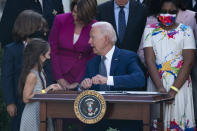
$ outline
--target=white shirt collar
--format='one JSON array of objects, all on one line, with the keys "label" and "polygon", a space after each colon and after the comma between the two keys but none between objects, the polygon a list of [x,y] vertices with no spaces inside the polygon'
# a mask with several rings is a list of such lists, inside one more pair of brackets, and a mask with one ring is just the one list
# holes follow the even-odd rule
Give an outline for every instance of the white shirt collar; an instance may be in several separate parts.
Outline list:
[{"label": "white shirt collar", "polygon": [[42,10],[43,8],[43,2],[44,1],[40,0],[39,1],[41,5]]},{"label": "white shirt collar", "polygon": [[193,8],[196,4],[196,0],[192,0]]},{"label": "white shirt collar", "polygon": [[41,0],[35,0],[35,2],[40,2],[41,6],[42,10],[43,8],[43,1]]},{"label": "white shirt collar", "polygon": [[144,0],[140,0],[140,3],[143,3]]},{"label": "white shirt collar", "polygon": [[28,43],[25,41],[23,41],[24,48],[25,47],[26,47]]},{"label": "white shirt collar", "polygon": [[[117,6],[117,4],[114,0],[114,8],[120,8],[118,4]],[[128,2],[124,7],[125,9],[129,9],[129,0]]]},{"label": "white shirt collar", "polygon": [[111,60],[115,49],[115,46],[111,47],[113,48],[104,56],[109,60]]}]

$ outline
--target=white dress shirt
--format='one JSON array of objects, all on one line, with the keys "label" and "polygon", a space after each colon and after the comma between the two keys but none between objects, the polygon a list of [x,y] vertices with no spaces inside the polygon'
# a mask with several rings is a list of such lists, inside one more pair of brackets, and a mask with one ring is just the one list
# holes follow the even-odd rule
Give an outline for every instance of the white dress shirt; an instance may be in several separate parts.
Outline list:
[{"label": "white dress shirt", "polygon": [[23,41],[24,48],[26,48],[26,47],[28,43],[25,41]]},{"label": "white dress shirt", "polygon": [[43,6],[43,2],[44,1],[40,0],[39,1],[41,5],[42,6]]},{"label": "white dress shirt", "polygon": [[192,0],[193,7],[195,7],[196,3],[196,0]]},{"label": "white dress shirt", "polygon": [[[119,14],[120,8],[114,0],[114,11],[116,26],[117,31],[118,33],[118,28]],[[129,2],[125,5],[124,9],[125,15],[126,25],[127,25],[129,14]]]},{"label": "white dress shirt", "polygon": [[44,1],[40,0],[39,1],[41,5],[42,11],[43,9],[43,2]]},{"label": "white dress shirt", "polygon": [[143,3],[144,0],[140,0],[140,3]]},{"label": "white dress shirt", "polygon": [[111,50],[105,55],[106,58],[104,62],[106,68],[107,74],[107,85],[112,86],[114,86],[114,83],[113,76],[110,76],[111,63],[113,55],[115,48],[115,46],[113,46]]}]

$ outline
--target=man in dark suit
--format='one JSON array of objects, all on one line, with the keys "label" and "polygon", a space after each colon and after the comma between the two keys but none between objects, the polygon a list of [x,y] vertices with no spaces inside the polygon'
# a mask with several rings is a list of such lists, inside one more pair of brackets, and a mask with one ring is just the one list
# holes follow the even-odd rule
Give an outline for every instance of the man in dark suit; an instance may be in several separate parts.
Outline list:
[{"label": "man in dark suit", "polygon": [[146,22],[146,10],[144,6],[135,0],[110,0],[98,6],[97,11],[97,15],[96,19],[99,21],[106,21],[112,24],[116,32],[118,39],[116,43],[116,47],[117,46],[120,48],[130,50],[136,52],[138,50],[141,39],[144,29]]},{"label": "man in dark suit", "polygon": [[[114,45],[117,39],[116,34],[111,24],[107,22],[98,22],[92,25],[90,34],[90,38],[89,42],[94,52],[97,56],[91,59],[87,64],[86,73],[84,79],[81,83],[81,89],[91,89],[99,91],[119,90],[123,90],[127,88],[139,88],[145,86],[145,78],[143,73],[139,67],[137,63],[137,57],[136,53],[122,49],[120,49]],[[131,125],[132,124],[124,124],[130,122],[126,121],[104,121],[106,120],[102,121],[99,130],[106,130],[110,126],[115,128],[119,128],[122,131],[128,131],[128,129],[132,129],[132,131],[139,131],[140,129],[138,127],[140,124],[136,121],[136,123]],[[87,130],[97,129],[93,127],[90,126]]]},{"label": "man in dark suit", "polygon": [[49,28],[51,28],[53,21],[54,18],[56,14],[63,13],[63,7],[62,0],[7,0],[6,4],[5,5],[0,23],[0,41],[2,44],[2,46],[4,46],[9,43],[12,42],[13,42],[12,35],[12,31],[15,20],[19,13],[27,9],[33,10],[43,15],[45,19],[46,19],[49,26]]},{"label": "man in dark suit", "polygon": [[193,11],[197,11],[197,4],[196,0],[184,0],[184,2],[186,9],[192,10]]},{"label": "man in dark suit", "polygon": [[[137,52],[138,49],[140,44],[142,35],[145,27],[147,14],[145,13],[147,12],[145,7],[144,5],[146,4],[141,4],[140,1],[136,0],[110,0],[98,6],[96,19],[99,21],[106,21],[112,24],[116,32],[117,37],[118,39],[116,43],[116,46],[122,49],[130,50],[131,51]],[[140,67],[143,71],[146,76],[147,71],[143,64],[140,61],[138,57],[138,62]],[[146,87],[143,88],[139,90],[145,90]]]},{"label": "man in dark suit", "polygon": [[[0,43],[2,44],[2,48],[3,47],[11,42],[13,42],[12,35],[12,31],[15,20],[19,13],[23,11],[24,10],[29,9],[37,12],[43,15],[44,17],[47,21],[49,28],[49,30],[52,26],[54,17],[58,14],[63,13],[63,7],[62,0],[7,0],[3,13],[0,23]],[[51,61],[47,60],[45,65],[44,68],[47,78],[47,85],[52,84],[53,82],[51,67],[50,62]]]},{"label": "man in dark suit", "polygon": [[[115,32],[112,26],[112,25],[107,22],[97,22],[97,23],[93,25],[90,34],[90,38],[89,42],[94,52],[97,56],[90,60],[87,64],[85,79],[82,81],[81,86],[86,89],[91,88],[95,90],[123,90],[126,88],[138,88],[143,87],[145,83],[145,79],[143,73],[139,67],[137,63],[137,57],[136,53],[122,49],[120,49],[114,45],[117,39],[116,36]],[[103,89],[100,85],[104,85],[107,89]]]}]

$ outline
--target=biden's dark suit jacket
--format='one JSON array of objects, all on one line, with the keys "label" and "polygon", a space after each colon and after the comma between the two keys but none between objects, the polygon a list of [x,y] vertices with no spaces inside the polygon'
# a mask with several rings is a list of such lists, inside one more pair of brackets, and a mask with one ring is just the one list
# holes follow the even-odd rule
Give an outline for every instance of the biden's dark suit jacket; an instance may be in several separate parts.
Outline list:
[{"label": "biden's dark suit jacket", "polygon": [[[112,58],[110,72],[110,76],[113,76],[114,82],[114,86],[110,87],[111,90],[135,90],[141,87],[145,86],[145,79],[144,75],[142,71],[139,67],[137,63],[137,57],[136,53],[129,51],[117,48],[116,46]],[[94,58],[89,61],[88,61],[87,65],[85,78],[91,78],[99,74],[99,65],[101,60],[101,56],[95,56]],[[99,91],[100,89],[98,85],[93,85],[91,89]]]}]

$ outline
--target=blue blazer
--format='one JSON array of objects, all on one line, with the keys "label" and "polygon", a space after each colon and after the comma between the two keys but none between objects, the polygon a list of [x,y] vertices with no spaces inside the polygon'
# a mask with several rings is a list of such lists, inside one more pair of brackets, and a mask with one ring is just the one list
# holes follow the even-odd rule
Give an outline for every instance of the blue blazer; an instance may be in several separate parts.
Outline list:
[{"label": "blue blazer", "polygon": [[18,94],[18,84],[19,78],[22,68],[23,54],[24,50],[24,46],[22,43],[18,43],[14,42],[5,46],[4,51],[4,53],[2,63],[2,78],[1,76],[2,82],[2,88],[3,94],[5,101],[6,105],[13,104],[15,104],[17,107],[17,116],[11,118],[11,130],[14,131],[19,131],[21,118],[24,107],[24,104]]},{"label": "blue blazer", "polygon": [[5,46],[4,51],[4,53],[2,63],[2,75],[1,80],[2,78],[2,84],[3,94],[6,104],[7,105],[11,104],[15,104],[17,105],[22,102],[21,101],[18,95],[18,82],[19,78],[22,68],[22,63],[24,46],[22,43],[18,43],[14,42]]},{"label": "blue blazer", "polygon": [[[114,86],[109,88],[112,90],[138,90],[143,87],[145,86],[145,79],[144,75],[142,71],[138,65],[137,61],[137,57],[136,53],[115,47],[115,50],[112,58],[110,72],[110,76],[113,76],[114,82]],[[86,73],[85,78],[91,78],[99,74],[99,66],[101,59],[101,57],[100,56],[96,56],[87,63]],[[97,85],[93,85],[91,89],[99,91],[99,86]]]}]

